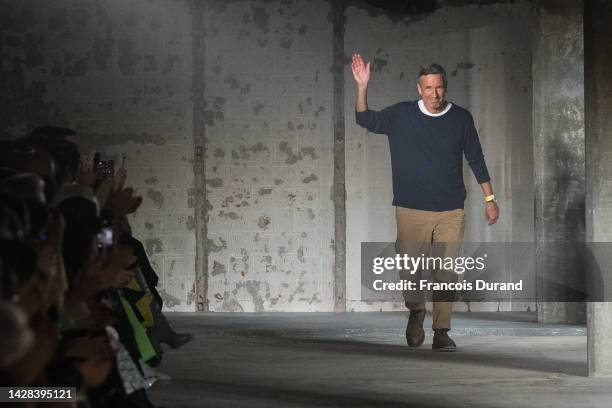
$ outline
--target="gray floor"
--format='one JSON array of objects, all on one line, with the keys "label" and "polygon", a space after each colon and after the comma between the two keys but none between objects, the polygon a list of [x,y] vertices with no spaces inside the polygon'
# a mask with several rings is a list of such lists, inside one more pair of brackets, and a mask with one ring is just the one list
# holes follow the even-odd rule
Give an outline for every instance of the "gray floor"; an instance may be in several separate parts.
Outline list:
[{"label": "gray floor", "polygon": [[153,402],[159,406],[170,407],[462,407],[612,407],[612,379],[587,378],[585,327],[580,326],[538,325],[530,313],[475,313],[455,314],[453,335],[460,349],[458,353],[436,353],[431,351],[431,336],[419,349],[408,349],[403,336],[407,316],[402,313],[284,314],[170,314],[171,321],[178,330],[193,332],[198,337],[181,349],[166,352],[159,370],[174,377],[169,385],[153,387],[149,392]]}]

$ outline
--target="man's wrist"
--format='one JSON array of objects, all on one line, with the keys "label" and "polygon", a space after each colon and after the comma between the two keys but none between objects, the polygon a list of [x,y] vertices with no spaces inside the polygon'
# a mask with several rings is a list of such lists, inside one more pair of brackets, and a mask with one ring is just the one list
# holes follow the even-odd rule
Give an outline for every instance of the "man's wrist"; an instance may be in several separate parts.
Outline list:
[{"label": "man's wrist", "polygon": [[494,194],[490,194],[490,195],[485,196],[485,198],[484,198],[486,203],[495,203],[496,201],[495,195]]}]

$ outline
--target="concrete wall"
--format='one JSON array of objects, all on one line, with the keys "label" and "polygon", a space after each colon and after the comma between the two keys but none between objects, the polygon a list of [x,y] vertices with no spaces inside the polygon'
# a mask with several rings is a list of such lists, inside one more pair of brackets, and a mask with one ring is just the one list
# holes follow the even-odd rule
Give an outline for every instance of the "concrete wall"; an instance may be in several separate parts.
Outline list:
[{"label": "concrete wall", "polygon": [[204,11],[205,49],[204,81],[205,85],[207,154],[205,170],[208,214],[208,258],[209,284],[207,294],[211,311],[329,311],[333,306],[333,248],[334,218],[331,194],[333,168],[332,93],[332,24],[326,19],[331,5],[323,1],[248,2],[209,1]]},{"label": "concrete wall", "polygon": [[94,1],[59,0],[55,1],[6,1],[2,3],[1,64],[2,104],[0,115],[1,128],[15,136],[23,134],[31,128],[45,124],[64,125],[77,129],[82,150],[97,150],[120,162],[122,153],[127,156],[128,184],[133,185],[144,198],[143,205],[131,220],[135,235],[141,239],[160,278],[160,288],[167,305],[176,310],[194,310],[193,296],[195,239],[193,228],[192,113],[191,95],[192,67],[191,25],[189,4],[185,1],[147,0],[126,2],[122,0]]},{"label": "concrete wall", "polygon": [[[550,245],[550,243],[579,243],[585,241],[585,190],[584,69],[583,6],[581,1],[570,2],[555,0],[537,1],[536,20],[533,45],[534,106],[533,115],[534,119],[535,199],[535,229],[536,233],[538,284],[538,299],[569,299],[568,290],[553,283],[558,281],[571,282],[583,275],[582,266],[585,262],[580,245]],[[585,321],[585,305],[577,302],[538,302],[538,321],[551,322],[581,323]]]},{"label": "concrete wall", "polygon": [[[531,111],[532,107],[531,50],[527,45],[531,42],[531,5],[525,1],[510,4],[475,5],[459,7],[442,5],[434,14],[394,20],[382,13],[373,16],[362,8],[350,7],[347,11],[345,52],[348,56],[357,50],[372,62],[373,76],[368,92],[368,104],[371,109],[379,109],[399,101],[417,99],[416,78],[420,65],[435,61],[446,68],[449,80],[447,99],[470,110],[474,117],[501,212],[500,221],[490,228],[484,220],[482,192],[468,166],[464,164],[464,178],[467,190],[465,242],[533,242],[533,156]],[[403,304],[369,303],[360,302],[359,260],[361,241],[395,241],[395,210],[391,205],[392,197],[391,174],[388,143],[386,136],[369,134],[354,123],[355,87],[351,77],[346,83],[347,138],[347,238],[347,275],[349,310],[404,309]],[[496,310],[513,307],[505,302],[501,304],[472,303],[469,310]],[[514,307],[524,311],[530,304],[516,302]],[[457,303],[456,308],[466,310],[467,305]],[[350,66],[345,73],[350,78]]]},{"label": "concrete wall", "polygon": [[[388,147],[384,137],[367,135],[353,123],[354,89],[347,58],[357,49],[375,64],[369,102],[373,109],[416,96],[415,77],[419,64],[436,60],[449,70],[449,99],[473,111],[502,212],[500,224],[488,229],[482,219],[481,193],[468,169],[464,170],[468,190],[466,239],[474,241],[533,241],[533,185],[532,172],[530,47],[531,10],[528,2],[487,2],[483,5],[452,6],[466,2],[441,1],[435,14],[393,18],[364,4],[315,0],[252,1],[122,0],[91,1],[59,0],[51,2],[10,0],[2,3],[0,84],[4,94],[0,111],[0,128],[15,137],[40,124],[68,125],[78,130],[85,149],[97,149],[116,159],[127,154],[129,181],[145,198],[145,204],[132,220],[136,235],[143,240],[161,280],[162,293],[174,310],[257,311],[330,311],[344,294],[343,283],[335,279],[346,255],[346,293],[349,310],[377,310],[398,305],[369,305],[359,301],[359,242],[371,240],[395,240]],[[346,252],[335,227],[346,218]],[[333,211],[343,208],[342,181],[347,183],[346,213]],[[344,114],[344,123],[333,122]],[[343,70],[342,49],[347,56]],[[337,4],[356,4],[345,9]]]},{"label": "concrete wall", "polygon": [[[612,26],[608,23],[612,17],[612,6],[609,2],[601,0],[586,0],[584,12],[585,40],[584,52],[585,88],[586,185],[586,239],[591,242],[611,242],[612,235],[612,123],[609,119],[612,114],[612,79],[609,74],[609,62],[612,57]],[[590,376],[612,376],[612,302],[588,302],[587,307],[588,335],[588,364]],[[610,268],[604,268],[600,285],[607,288],[612,286]],[[602,246],[603,251],[608,250]]]}]

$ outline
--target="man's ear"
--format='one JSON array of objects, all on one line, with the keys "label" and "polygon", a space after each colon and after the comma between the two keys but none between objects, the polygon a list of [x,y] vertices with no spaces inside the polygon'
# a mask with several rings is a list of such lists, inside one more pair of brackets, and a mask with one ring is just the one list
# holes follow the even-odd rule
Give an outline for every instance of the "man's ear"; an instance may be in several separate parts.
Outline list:
[{"label": "man's ear", "polygon": [[422,96],[422,92],[421,88],[420,83],[417,82],[417,90],[420,96]]}]

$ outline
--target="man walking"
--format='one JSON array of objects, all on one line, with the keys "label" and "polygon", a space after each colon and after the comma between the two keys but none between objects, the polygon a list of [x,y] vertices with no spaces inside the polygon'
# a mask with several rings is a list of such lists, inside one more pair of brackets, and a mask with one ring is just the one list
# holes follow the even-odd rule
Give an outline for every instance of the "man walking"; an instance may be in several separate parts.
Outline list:
[{"label": "man walking", "polygon": [[[396,247],[404,251],[409,247],[418,251],[433,244],[432,256],[456,257],[464,234],[464,204],[466,192],[463,180],[463,154],[484,194],[486,220],[490,226],[498,221],[499,214],[484,157],[472,116],[469,111],[445,100],[447,83],[445,70],[439,64],[430,64],[420,69],[417,86],[421,100],[395,104],[380,111],[369,110],[367,104],[367,88],[370,78],[370,63],[366,63],[358,53],[352,56],[352,72],[357,85],[356,122],[371,132],[388,135],[391,157],[393,191],[394,195],[393,204],[396,208],[397,236]],[[434,336],[432,349],[439,351],[456,351],[456,345],[448,335],[451,325],[452,303],[455,297],[455,291],[434,291],[433,296],[433,324]],[[410,313],[406,331],[407,344],[412,347],[422,346],[425,336],[423,324],[426,313],[424,299],[413,299],[404,291],[405,301]],[[458,280],[454,271],[438,270],[433,272],[435,281],[452,282]]]}]

